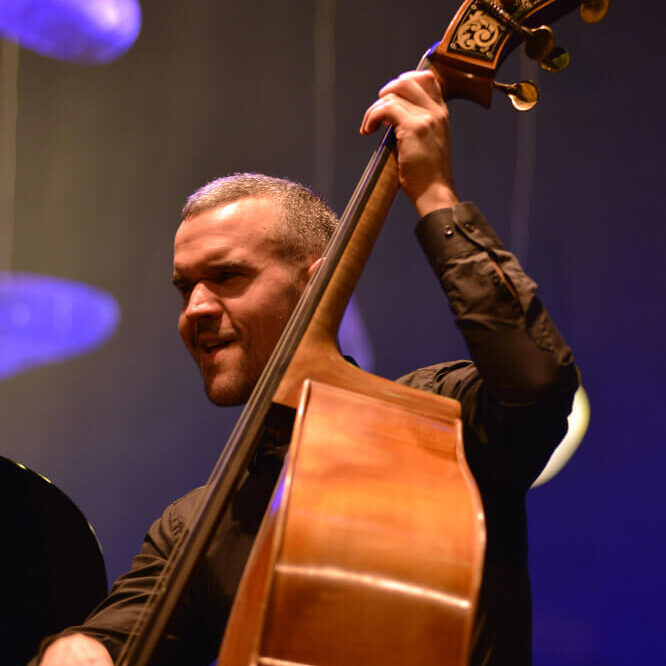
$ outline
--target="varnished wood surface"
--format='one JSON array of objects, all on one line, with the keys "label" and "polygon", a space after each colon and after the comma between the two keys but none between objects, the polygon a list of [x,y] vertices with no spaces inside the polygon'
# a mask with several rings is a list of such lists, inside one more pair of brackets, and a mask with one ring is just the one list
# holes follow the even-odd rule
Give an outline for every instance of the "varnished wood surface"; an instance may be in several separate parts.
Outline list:
[{"label": "varnished wood surface", "polygon": [[[483,557],[484,529],[480,498],[463,458],[458,418],[414,416],[398,401],[393,403],[308,381],[303,391],[291,446],[282,499],[277,515],[269,512],[261,537],[261,553],[252,555],[262,565],[252,573],[248,566],[230,626],[242,631],[241,650],[224,640],[220,663],[229,666],[240,664],[305,664],[351,666],[373,664],[466,664]],[[250,606],[242,594],[249,592],[256,610],[240,621],[240,614]]]},{"label": "varnished wood surface", "polygon": [[331,279],[327,285],[321,301],[308,326],[303,338],[290,363],[275,395],[274,401],[293,407],[297,406],[304,380],[308,378],[320,381],[331,381],[336,385],[340,385],[335,381],[340,375],[340,355],[335,348],[337,333],[343,314],[398,189],[397,163],[394,153],[390,155],[382,169],[368,201]]},{"label": "varnished wood surface", "polygon": [[275,550],[279,544],[276,535],[277,520],[276,495],[282,487],[285,468],[272,498],[270,508],[265,514],[245,569],[226,628],[218,659],[218,665],[234,665],[256,663],[255,659],[258,633],[264,621],[265,603],[271,580],[271,569],[274,564]]}]

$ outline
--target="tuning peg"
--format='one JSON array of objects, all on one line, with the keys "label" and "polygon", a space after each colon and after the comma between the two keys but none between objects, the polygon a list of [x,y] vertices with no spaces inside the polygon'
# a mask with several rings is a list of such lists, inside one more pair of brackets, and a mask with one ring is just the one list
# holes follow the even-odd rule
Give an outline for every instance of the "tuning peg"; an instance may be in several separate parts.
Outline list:
[{"label": "tuning peg", "polygon": [[519,111],[529,111],[537,104],[539,97],[539,90],[532,80],[526,80],[515,84],[505,84],[500,82],[494,81],[493,86],[502,93],[506,94],[514,108]]},{"label": "tuning peg", "polygon": [[570,63],[570,56],[568,52],[559,46],[558,47],[554,47],[550,53],[540,61],[540,65],[543,70],[556,73],[563,71]]},{"label": "tuning peg", "polygon": [[561,72],[570,64],[570,56],[568,52],[562,48],[554,45],[554,35],[551,29],[547,26],[542,26],[535,29],[524,29],[525,41],[525,51],[527,56],[531,59],[539,61],[542,69],[549,72]]},{"label": "tuning peg", "polygon": [[582,0],[580,8],[581,18],[587,23],[596,23],[602,20],[607,14],[610,0]]},{"label": "tuning peg", "polygon": [[533,29],[521,24],[500,4],[495,0],[479,0],[480,4],[492,15],[504,25],[518,34],[522,36],[525,41],[525,47],[526,53],[530,59],[541,60],[547,56],[554,47],[554,36],[552,30],[547,26],[543,25],[537,28]]},{"label": "tuning peg", "polygon": [[[530,28],[517,22],[510,13],[494,0],[478,0],[488,12],[513,31],[522,36],[525,41],[525,53],[531,59],[539,61],[547,71],[560,71],[568,65],[568,58],[564,64],[562,58],[564,51],[555,46],[555,40],[553,32],[550,27],[543,25],[537,28]],[[586,0],[590,2],[601,2],[605,0]]]},{"label": "tuning peg", "polygon": [[535,29],[530,29],[524,26],[520,26],[520,33],[524,36],[525,42],[525,53],[530,59],[542,61],[553,51],[555,44],[555,40],[553,32],[548,26],[543,25]]}]

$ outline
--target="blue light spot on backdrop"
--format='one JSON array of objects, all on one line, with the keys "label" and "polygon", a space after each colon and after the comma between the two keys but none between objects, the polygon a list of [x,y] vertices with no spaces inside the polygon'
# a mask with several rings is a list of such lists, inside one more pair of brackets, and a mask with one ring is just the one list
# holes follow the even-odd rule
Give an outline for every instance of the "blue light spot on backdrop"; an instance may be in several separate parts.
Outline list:
[{"label": "blue light spot on backdrop", "polygon": [[353,357],[362,369],[370,372],[374,371],[375,360],[373,347],[355,299],[352,297],[344,314],[338,333],[339,341],[342,352]]},{"label": "blue light spot on backdrop", "polygon": [[57,362],[69,357],[85,353],[106,341],[116,329],[120,318],[120,308],[112,296],[105,292],[85,284],[56,278],[20,273],[0,272],[0,380],[35,366]]},{"label": "blue light spot on backdrop", "polygon": [[0,36],[18,43],[24,47],[55,59],[84,64],[105,64],[119,57],[130,48],[138,36],[141,25],[141,11],[137,0],[0,0]]},{"label": "blue light spot on backdrop", "polygon": [[279,478],[273,494],[269,508],[269,514],[274,515],[278,510],[281,505],[284,498],[285,486],[285,473],[283,472]]}]

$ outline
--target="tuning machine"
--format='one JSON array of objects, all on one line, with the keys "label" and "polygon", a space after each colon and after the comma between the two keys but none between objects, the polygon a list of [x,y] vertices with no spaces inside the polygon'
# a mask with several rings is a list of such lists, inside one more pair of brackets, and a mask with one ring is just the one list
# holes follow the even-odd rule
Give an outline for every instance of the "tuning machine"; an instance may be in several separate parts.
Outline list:
[{"label": "tuning machine", "polygon": [[[583,21],[590,24],[599,22],[604,19],[608,11],[610,0],[582,0],[580,7],[580,13]],[[550,72],[560,72],[568,66],[570,62],[570,58],[569,53],[560,47],[554,46],[550,52],[545,57],[540,60],[541,68]]]},{"label": "tuning machine", "polygon": [[519,111],[528,111],[535,107],[539,99],[539,92],[538,88],[534,82],[530,80],[526,80],[513,84],[509,84],[493,81],[493,87],[506,95],[515,109]]},{"label": "tuning machine", "polygon": [[[571,59],[565,50],[555,45],[555,39],[552,29],[545,25],[535,28],[530,28],[521,24],[495,0],[477,0],[484,6],[487,11],[503,24],[518,34],[522,36],[525,42],[525,52],[529,59],[538,61],[544,70],[550,72],[560,72],[567,67]],[[590,3],[604,2],[608,3],[608,0],[586,0]]]},{"label": "tuning machine", "polygon": [[540,66],[544,71],[557,73],[563,71],[570,63],[570,56],[568,52],[559,46],[555,46],[548,55],[541,59]]},{"label": "tuning machine", "polygon": [[580,13],[583,20],[587,23],[596,23],[602,20],[607,15],[610,0],[582,0],[580,7]]},{"label": "tuning machine", "polygon": [[525,38],[525,52],[528,58],[539,61],[541,68],[549,72],[561,72],[570,64],[570,57],[567,51],[560,47],[555,45],[555,40],[553,32],[549,26],[541,26],[535,29],[529,29],[522,26],[521,31]]}]

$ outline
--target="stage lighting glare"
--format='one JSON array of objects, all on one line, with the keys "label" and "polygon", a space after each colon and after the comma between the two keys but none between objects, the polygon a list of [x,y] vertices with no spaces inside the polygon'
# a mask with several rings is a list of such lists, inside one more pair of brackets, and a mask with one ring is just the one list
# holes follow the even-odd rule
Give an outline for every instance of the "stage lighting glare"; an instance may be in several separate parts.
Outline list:
[{"label": "stage lighting glare", "polygon": [[85,284],[52,277],[21,273],[0,273],[0,380],[39,365],[59,362],[67,358],[90,351],[110,338],[119,323],[120,309],[115,299],[109,294]]},{"label": "stage lighting glare", "polygon": [[553,453],[546,466],[534,482],[532,488],[542,485],[554,477],[571,458],[582,441],[588,428],[590,417],[590,404],[587,394],[581,385],[575,395],[571,413],[568,418],[568,432]]},{"label": "stage lighting glare", "polygon": [[141,11],[137,0],[0,0],[0,36],[47,57],[74,63],[98,65],[109,63],[124,54],[137,39],[141,25]]}]

